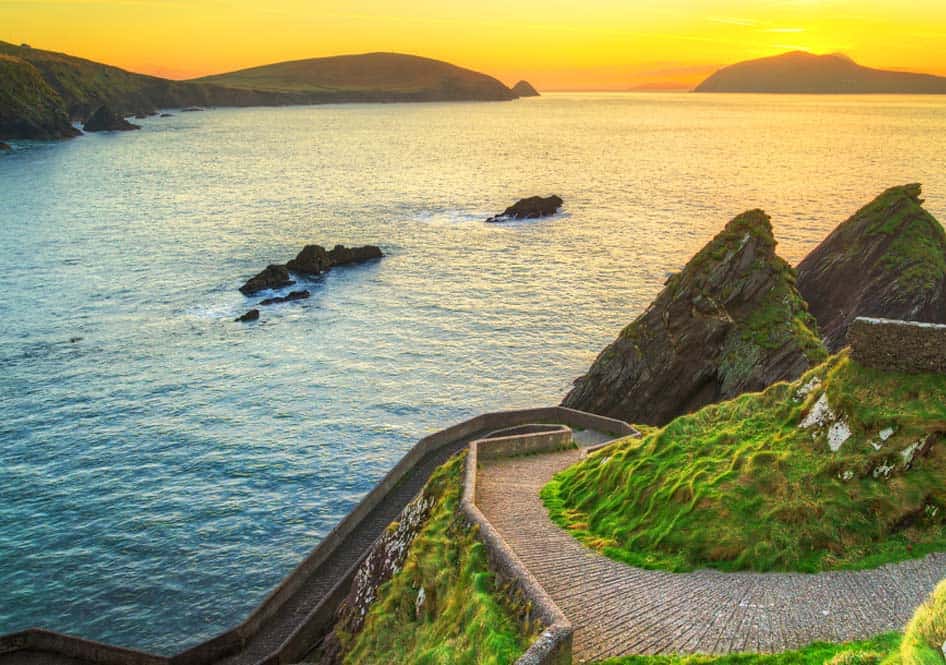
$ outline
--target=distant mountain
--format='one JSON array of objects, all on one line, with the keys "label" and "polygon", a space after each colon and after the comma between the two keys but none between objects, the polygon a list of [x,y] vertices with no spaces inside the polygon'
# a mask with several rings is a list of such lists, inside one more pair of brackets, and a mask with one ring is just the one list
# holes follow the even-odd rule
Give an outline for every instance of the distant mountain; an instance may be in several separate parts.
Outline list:
[{"label": "distant mountain", "polygon": [[493,77],[431,59],[395,54],[367,54],[281,63],[189,81],[176,81],[129,72],[122,69],[65,54],[0,42],[0,139],[40,139],[63,138],[78,134],[69,121],[83,122],[103,104],[118,116],[154,113],[157,109],[192,106],[242,107],[351,102],[489,101],[516,99],[517,95]]},{"label": "distant mountain", "polygon": [[348,55],[284,62],[194,79],[195,83],[212,84],[239,89],[299,95],[313,102],[349,101],[496,101],[516,99],[517,95],[498,80],[487,75],[440,61],[411,55],[391,53],[371,53],[359,55]]},{"label": "distant mountain", "polygon": [[874,69],[861,66],[843,54],[819,55],[798,51],[776,56],[742,62],[720,69],[695,88],[695,92],[766,93],[862,94],[883,93],[892,94],[946,94],[946,78],[932,75]]},{"label": "distant mountain", "polygon": [[512,91],[519,97],[531,97],[540,96],[538,91],[528,82],[524,80],[521,80],[513,86]]}]

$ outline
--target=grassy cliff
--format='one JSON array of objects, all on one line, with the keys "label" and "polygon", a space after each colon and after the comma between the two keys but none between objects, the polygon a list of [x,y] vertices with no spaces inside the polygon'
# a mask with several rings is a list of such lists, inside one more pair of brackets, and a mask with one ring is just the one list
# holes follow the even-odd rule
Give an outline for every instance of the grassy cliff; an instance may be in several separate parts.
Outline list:
[{"label": "grassy cliff", "polygon": [[452,664],[503,665],[515,661],[526,649],[533,636],[523,635],[508,596],[489,571],[484,547],[460,513],[460,497],[465,456],[460,455],[443,465],[431,477],[428,487],[436,502],[424,527],[413,540],[403,568],[381,587],[358,634],[341,636],[343,660],[347,665],[385,664],[395,662],[410,665],[448,665]]},{"label": "grassy cliff", "polygon": [[66,108],[60,96],[47,83],[39,71],[30,63],[20,58],[0,53],[0,139],[30,137],[49,139],[76,134],[69,120]]},{"label": "grassy cliff", "polygon": [[678,419],[639,440],[623,440],[557,475],[542,493],[553,518],[586,544],[614,558],[645,567],[680,571],[705,566],[726,570],[797,570],[810,572],[829,569],[869,567],[946,548],[946,489],[941,482],[946,470],[946,453],[942,441],[946,426],[946,376],[888,373],[861,367],[842,352],[792,383],[777,383],[761,393],[747,394]]}]

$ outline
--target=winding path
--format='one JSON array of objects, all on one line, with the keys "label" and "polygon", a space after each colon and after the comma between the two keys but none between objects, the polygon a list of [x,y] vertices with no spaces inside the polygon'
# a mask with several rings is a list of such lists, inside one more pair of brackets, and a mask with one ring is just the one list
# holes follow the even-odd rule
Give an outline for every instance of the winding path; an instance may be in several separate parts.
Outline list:
[{"label": "winding path", "polygon": [[574,658],[578,664],[626,654],[768,652],[797,648],[815,641],[839,642],[869,637],[901,628],[941,578],[946,577],[946,553],[865,571],[828,572],[815,575],[795,573],[725,573],[707,570],[677,574],[636,568],[607,558],[588,549],[551,521],[538,495],[542,486],[558,471],[578,461],[581,452],[571,451],[480,461],[476,504],[572,623],[574,627]]}]

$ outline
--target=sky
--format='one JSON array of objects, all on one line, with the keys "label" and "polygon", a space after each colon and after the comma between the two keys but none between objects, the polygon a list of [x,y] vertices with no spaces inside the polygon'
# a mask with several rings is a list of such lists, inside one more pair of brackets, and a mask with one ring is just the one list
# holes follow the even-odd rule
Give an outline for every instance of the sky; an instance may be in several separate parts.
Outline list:
[{"label": "sky", "polygon": [[541,90],[626,90],[641,86],[686,88],[694,85],[722,65],[791,50],[846,54],[866,66],[946,74],[946,0],[671,0],[642,2],[638,0],[153,0],[0,0],[0,40],[69,53],[134,71],[175,78],[189,78],[273,62],[346,53],[393,51],[433,57],[491,74],[510,85],[524,78]]}]

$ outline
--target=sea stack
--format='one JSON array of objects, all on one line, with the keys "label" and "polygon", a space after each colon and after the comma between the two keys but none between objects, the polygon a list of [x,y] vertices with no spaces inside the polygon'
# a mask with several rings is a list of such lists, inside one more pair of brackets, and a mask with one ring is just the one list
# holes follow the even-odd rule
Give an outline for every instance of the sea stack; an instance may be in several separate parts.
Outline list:
[{"label": "sea stack", "polygon": [[524,80],[521,80],[513,86],[512,91],[519,97],[535,97],[540,96],[538,91],[528,82]]},{"label": "sea stack", "polygon": [[840,225],[798,265],[798,288],[816,319],[828,350],[833,353],[845,346],[848,328],[857,317],[900,319],[946,324],[946,234],[938,221],[922,207],[921,184],[909,184],[888,189]]},{"label": "sea stack", "polygon": [[794,379],[827,357],[815,324],[795,286],[795,273],[777,254],[769,216],[757,209],[738,215],[679,272],[670,277],[658,298],[599,355],[586,375],[579,378],[562,405],[632,422],[661,426],[680,415],[745,392],[758,391],[777,381]]},{"label": "sea stack", "polygon": [[121,115],[117,114],[107,107],[103,105],[98,108],[86,121],[83,126],[84,131],[89,132],[112,131],[128,131],[140,129],[140,126],[131,123],[124,119]]},{"label": "sea stack", "polygon": [[546,197],[534,196],[522,199],[507,208],[500,214],[487,219],[487,223],[495,223],[513,220],[532,219],[547,217],[556,213],[563,204],[563,200],[557,194]]}]

